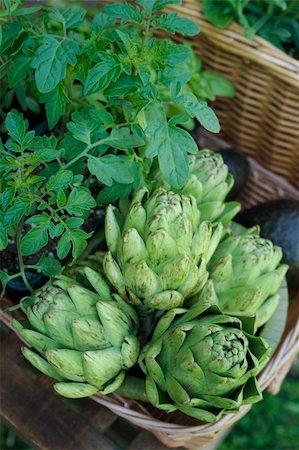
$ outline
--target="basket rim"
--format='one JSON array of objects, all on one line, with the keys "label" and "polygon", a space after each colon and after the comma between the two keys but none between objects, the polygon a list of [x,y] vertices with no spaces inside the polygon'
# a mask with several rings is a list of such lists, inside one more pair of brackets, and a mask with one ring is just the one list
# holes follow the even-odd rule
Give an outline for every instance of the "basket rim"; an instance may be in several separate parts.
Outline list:
[{"label": "basket rim", "polygon": [[257,35],[251,40],[245,37],[243,28],[235,22],[225,29],[217,28],[204,17],[201,10],[201,6],[199,0],[183,0],[182,5],[170,5],[167,10],[175,11],[196,21],[200,28],[200,33],[205,36],[217,46],[226,50],[230,53],[237,55],[266,67],[273,72],[277,77],[299,89],[299,61],[284,52],[262,37]]},{"label": "basket rim", "polygon": [[[212,423],[205,423],[198,425],[185,425],[166,422],[156,418],[149,413],[144,406],[137,401],[133,401],[114,394],[103,396],[96,394],[90,398],[99,403],[107,407],[117,414],[142,426],[142,422],[145,424],[147,429],[153,429],[157,432],[168,432],[172,434],[191,433],[196,433],[206,431],[209,433],[213,432],[217,432],[225,427],[230,426],[246,414],[253,405],[243,405],[238,412],[231,413],[227,414],[216,421]],[[262,391],[266,390],[279,372],[289,360],[299,353],[299,321],[294,325],[284,339],[280,348],[271,358],[264,369],[258,377],[258,380]]]}]

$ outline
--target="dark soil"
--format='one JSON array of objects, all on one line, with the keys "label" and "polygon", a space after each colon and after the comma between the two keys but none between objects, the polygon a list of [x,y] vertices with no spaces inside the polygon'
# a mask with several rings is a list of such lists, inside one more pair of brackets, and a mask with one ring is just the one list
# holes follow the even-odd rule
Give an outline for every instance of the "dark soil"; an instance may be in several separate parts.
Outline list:
[{"label": "dark soil", "polygon": [[[104,224],[104,220],[106,209],[106,205],[97,205],[86,220],[82,227],[86,232],[97,231]],[[89,185],[89,189],[94,199],[96,200],[99,194],[103,187],[93,176]]]}]

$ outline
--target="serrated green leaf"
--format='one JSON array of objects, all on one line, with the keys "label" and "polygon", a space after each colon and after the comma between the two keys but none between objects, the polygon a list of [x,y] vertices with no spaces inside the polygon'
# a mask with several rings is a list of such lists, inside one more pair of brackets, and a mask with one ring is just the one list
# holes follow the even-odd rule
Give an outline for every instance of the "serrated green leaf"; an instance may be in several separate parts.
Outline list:
[{"label": "serrated green leaf", "polygon": [[50,19],[57,22],[61,23],[67,29],[80,26],[83,24],[84,18],[86,14],[86,10],[79,6],[72,6],[72,7],[65,9],[52,8],[49,14]]},{"label": "serrated green leaf", "polygon": [[[86,147],[85,143],[76,139],[70,132],[66,133],[65,132],[64,138],[60,141],[59,145],[59,149],[64,152],[63,154],[65,161],[69,161],[83,152]],[[77,128],[74,123],[74,125],[73,130],[76,136],[76,130]],[[67,126],[68,128],[70,123],[70,121]],[[90,133],[87,135],[90,136]]]},{"label": "serrated green leaf", "polygon": [[56,149],[57,141],[54,135],[50,136],[35,136],[33,140],[27,148],[34,152],[35,156],[38,161],[43,162],[48,162],[52,161],[61,156],[61,151]]},{"label": "serrated green leaf", "polygon": [[68,219],[67,219],[66,223],[67,227],[72,228],[80,228],[82,224],[83,226],[84,220],[84,219],[77,217],[72,217]]},{"label": "serrated green leaf", "polygon": [[50,256],[42,256],[39,261],[35,264],[35,268],[40,270],[44,275],[51,276],[55,276],[60,274],[62,270],[60,262],[54,258]]},{"label": "serrated green leaf", "polygon": [[115,182],[111,186],[107,186],[103,189],[102,189],[97,198],[97,203],[100,204],[108,204],[114,202],[119,199],[122,198],[127,198],[130,194],[133,185],[131,184],[123,184]]},{"label": "serrated green leaf", "polygon": [[44,148],[35,151],[36,158],[41,162],[49,162],[54,160],[60,156],[60,152],[54,149]]},{"label": "serrated green leaf", "polygon": [[59,240],[57,246],[57,254],[59,258],[59,259],[63,259],[67,256],[71,249],[71,246],[70,235],[68,231],[65,231]]},{"label": "serrated green leaf", "polygon": [[91,174],[95,175],[99,181],[106,185],[111,186],[114,181],[125,184],[131,184],[138,181],[139,175],[139,171],[138,164],[130,159],[129,157],[120,155],[107,155],[99,158],[91,156],[88,159],[88,168]]},{"label": "serrated green leaf", "polygon": [[73,184],[80,183],[84,180],[84,175],[80,174],[76,174],[75,176],[74,174],[73,180]]},{"label": "serrated green leaf", "polygon": [[216,72],[208,70],[204,70],[200,75],[200,77],[207,80],[211,86],[214,94],[214,96],[233,97],[235,93],[234,85],[227,79],[225,78],[220,74]]},{"label": "serrated green leaf", "polygon": [[63,207],[66,205],[67,199],[66,195],[64,191],[64,189],[63,191],[62,189],[58,191],[57,196],[57,203],[58,207],[62,208]]},{"label": "serrated green leaf", "polygon": [[213,110],[207,105],[207,102],[199,100],[194,94],[188,93],[181,97],[178,101],[183,103],[187,113],[192,117],[196,117],[196,118],[204,128],[214,133],[218,133],[220,130],[220,125],[217,117]]},{"label": "serrated green leaf", "polygon": [[[107,125],[106,121],[107,117],[101,117],[99,121],[98,113],[100,116],[103,111],[95,112],[96,111],[85,108],[79,112],[73,113],[72,116],[72,122],[67,123],[67,127],[70,131],[75,139],[84,143],[89,144],[97,142],[99,146],[101,144],[100,140],[106,138],[108,135],[106,131]],[[69,148],[69,145],[72,140],[69,136],[66,136],[67,139],[63,139],[63,145],[65,148],[65,141],[67,141],[67,145]],[[98,123],[103,120],[106,123]],[[91,117],[92,114],[94,118]]]},{"label": "serrated green leaf", "polygon": [[64,232],[65,228],[64,224],[60,222],[52,227],[49,226],[49,233],[51,238],[53,239],[59,236]]},{"label": "serrated green leaf", "polygon": [[86,10],[83,8],[79,6],[73,6],[64,10],[63,11],[63,15],[65,20],[65,24],[67,29],[80,26],[83,24],[85,15],[86,15]]},{"label": "serrated green leaf", "polygon": [[91,29],[98,34],[114,26],[116,20],[115,17],[109,15],[102,12],[100,12],[94,17],[91,23]]},{"label": "serrated green leaf", "polygon": [[136,134],[131,134],[129,128],[123,127],[125,128],[113,129],[111,132],[110,136],[106,138],[103,142],[108,145],[112,147],[117,149],[124,150],[131,148],[138,147],[144,145],[144,139]]},{"label": "serrated green leaf", "polygon": [[16,86],[22,79],[24,79],[30,67],[30,64],[31,58],[25,55],[21,54],[17,55],[13,61],[8,74],[8,84],[10,88],[12,88]]},{"label": "serrated green leaf", "polygon": [[170,14],[163,14],[159,16],[153,21],[153,25],[155,28],[162,29],[173,34],[178,33],[187,36],[193,36],[198,34],[200,30],[198,25],[193,21],[187,18],[178,16],[177,12],[174,12]]},{"label": "serrated green leaf", "polygon": [[38,214],[33,216],[26,220],[26,224],[34,224],[38,225],[48,223],[51,219],[49,215],[44,213],[41,215]]},{"label": "serrated green leaf", "polygon": [[106,128],[110,128],[113,123],[114,123],[114,116],[105,110],[101,110],[93,109],[89,112],[90,117],[92,118],[95,123],[99,124],[103,124],[105,127]]},{"label": "serrated green leaf", "polygon": [[86,240],[94,233],[86,233],[82,230],[70,230],[70,238],[72,242],[72,251],[73,261],[80,257],[87,245],[87,244]]},{"label": "serrated green leaf", "polygon": [[125,75],[121,75],[115,82],[111,83],[107,89],[105,91],[105,95],[111,97],[124,96],[128,95],[128,94],[136,91],[140,86],[141,85],[139,77],[131,75],[132,76]]},{"label": "serrated green leaf", "polygon": [[11,187],[9,187],[5,189],[2,195],[1,201],[4,212],[12,201],[15,195],[15,188]]},{"label": "serrated green leaf", "polygon": [[161,49],[160,47],[160,52],[162,49],[162,55],[166,62],[171,65],[175,65],[180,64],[187,60],[192,55],[192,51],[189,47],[185,45],[173,44],[166,41],[168,46]]},{"label": "serrated green leaf", "polygon": [[37,50],[31,64],[32,67],[36,69],[35,76],[36,83],[38,90],[42,93],[47,93],[53,91],[61,80],[66,77],[66,71],[68,63],[73,67],[77,61],[76,55],[80,50],[79,44],[73,40],[68,39],[59,41],[54,37],[50,35],[45,35],[41,40],[41,45]]},{"label": "serrated green leaf", "polygon": [[141,24],[143,20],[143,16],[139,8],[137,8],[133,6],[126,2],[122,2],[124,3],[118,3],[105,6],[102,10],[103,13],[119,18],[123,22],[131,21],[134,22]]},{"label": "serrated green leaf", "polygon": [[27,130],[27,125],[23,118],[18,114],[11,112],[9,112],[6,117],[5,124],[9,134],[13,139],[21,145]]},{"label": "serrated green leaf", "polygon": [[208,21],[209,21],[219,28],[224,28],[228,27],[235,17],[235,13],[233,7],[226,2],[225,3],[221,2],[212,2],[209,0],[202,0],[203,12]]},{"label": "serrated green leaf", "polygon": [[35,131],[31,130],[32,131],[27,132],[24,137],[22,141],[22,147],[26,149],[28,149],[34,139],[35,135]]},{"label": "serrated green leaf", "polygon": [[51,176],[47,184],[47,187],[49,191],[63,189],[69,186],[72,181],[73,177],[73,172],[70,170],[60,169],[56,174]]},{"label": "serrated green leaf", "polygon": [[160,104],[154,104],[145,109],[145,114],[147,125],[145,130],[145,134],[147,139],[146,156],[150,158],[158,155],[159,164],[163,177],[170,185],[176,189],[180,189],[185,183],[189,173],[189,165],[187,153],[191,153],[195,154],[198,150],[195,142],[188,132],[178,127],[172,122],[167,122],[166,114]]},{"label": "serrated green leaf", "polygon": [[11,137],[5,144],[5,148],[10,151],[13,152],[18,153],[22,153],[21,146],[12,141]]},{"label": "serrated green leaf", "polygon": [[102,62],[97,64],[89,70],[87,77],[84,84],[84,95],[89,95],[93,93],[104,89],[108,87],[110,83],[116,80],[120,76],[121,72],[121,67],[119,61],[115,56],[111,55],[106,55]]},{"label": "serrated green leaf", "polygon": [[41,10],[41,6],[35,6],[31,7],[19,8],[15,11],[14,12],[14,16],[21,16],[30,15],[35,13]]},{"label": "serrated green leaf", "polygon": [[19,36],[22,30],[22,26],[21,23],[17,22],[10,22],[6,23],[1,27],[2,31],[2,37],[0,49],[0,53],[4,52],[7,49],[13,45],[16,40]]},{"label": "serrated green leaf", "polygon": [[23,237],[21,241],[21,251],[22,255],[27,256],[31,255],[36,253],[48,243],[48,232],[47,227],[42,226],[38,226],[28,231]]},{"label": "serrated green leaf", "polygon": [[87,211],[96,206],[96,203],[90,192],[88,188],[82,187],[74,187],[68,198],[67,203],[65,207],[66,211],[70,214],[79,215],[83,215]]},{"label": "serrated green leaf", "polygon": [[20,202],[10,207],[6,212],[4,218],[4,225],[9,226],[14,225],[19,222],[20,222],[21,218],[27,214],[29,210],[29,205],[23,202]]},{"label": "serrated green leaf", "polygon": [[164,84],[170,87],[171,98],[174,102],[177,98],[177,96],[183,86],[190,80],[192,76],[192,72],[186,69],[182,70],[182,68],[179,64],[175,66],[170,66],[166,67],[163,73],[163,78]]},{"label": "serrated green leaf", "polygon": [[45,110],[46,108],[47,119],[50,130],[58,123],[60,119],[63,115],[65,111],[65,106],[69,101],[67,97],[64,92],[63,85],[58,85],[54,90],[48,93],[41,96],[40,100],[42,103],[46,103]]}]

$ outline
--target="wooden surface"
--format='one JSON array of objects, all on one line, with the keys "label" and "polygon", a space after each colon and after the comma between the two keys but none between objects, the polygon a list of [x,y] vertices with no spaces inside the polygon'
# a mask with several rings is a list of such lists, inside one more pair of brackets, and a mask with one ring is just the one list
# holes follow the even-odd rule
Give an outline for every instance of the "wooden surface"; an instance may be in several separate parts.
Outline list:
[{"label": "wooden surface", "polygon": [[80,400],[69,400],[61,398],[53,391],[50,379],[36,371],[23,359],[20,350],[21,344],[17,337],[1,323],[0,379],[0,412],[3,420],[36,449],[49,450],[167,450],[164,446],[150,433],[133,426],[124,420],[117,417],[107,409],[88,399]]}]

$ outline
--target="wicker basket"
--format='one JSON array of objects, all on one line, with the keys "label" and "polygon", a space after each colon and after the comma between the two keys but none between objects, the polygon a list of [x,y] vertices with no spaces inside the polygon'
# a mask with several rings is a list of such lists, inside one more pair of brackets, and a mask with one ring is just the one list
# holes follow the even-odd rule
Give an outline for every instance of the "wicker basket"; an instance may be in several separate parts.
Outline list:
[{"label": "wicker basket", "polygon": [[195,50],[202,60],[205,67],[218,71],[232,81],[236,89],[236,95],[234,99],[221,99],[212,104],[220,120],[223,137],[227,139],[235,146],[249,155],[269,169],[281,175],[292,184],[299,187],[299,173],[298,169],[299,149],[299,61],[290,57],[260,37],[250,40],[244,38],[244,30],[238,25],[234,23],[226,30],[216,28],[205,20],[201,13],[199,0],[183,0],[182,6],[174,5],[170,8],[197,22],[201,30],[200,35],[192,39]]},{"label": "wicker basket", "polygon": [[[251,168],[250,178],[240,198],[242,205],[248,207],[265,200],[284,197],[299,199],[299,192],[294,186],[299,187],[299,177],[297,167],[299,156],[299,63],[281,52],[270,44],[258,37],[251,41],[244,38],[243,31],[238,25],[234,24],[227,30],[216,29],[201,17],[199,1],[195,0],[184,0],[182,6],[172,5],[172,9],[197,21],[201,29],[201,36],[193,39],[194,47],[203,61],[205,66],[219,71],[232,81],[236,88],[236,98],[232,100],[219,100],[213,105],[220,119],[222,128],[222,136],[250,156],[249,160]],[[167,446],[192,448],[205,446],[213,441],[225,430],[229,428],[249,411],[250,405],[243,406],[238,413],[226,415],[214,424],[201,423],[192,418],[180,413],[167,414],[151,406],[127,399],[114,394],[109,396],[92,396],[93,400],[103,405],[132,423],[153,433]],[[277,392],[299,349],[299,291],[291,293],[286,329],[279,347],[259,377],[260,387],[273,393]],[[201,146],[209,145],[212,149],[224,144],[220,139],[201,137],[198,140]],[[115,0],[100,1],[101,6]],[[94,1],[85,1],[91,5],[99,5]],[[2,314],[1,320],[5,321],[6,316]]]},{"label": "wicker basket", "polygon": [[[143,404],[114,395],[104,397],[96,395],[93,399],[134,424],[150,431],[167,446],[172,447],[200,448],[214,441],[219,435],[230,427],[250,410],[251,405],[243,406],[238,413],[226,415],[214,424],[203,424],[188,416],[178,413],[167,414],[149,405]],[[290,293],[290,298],[287,324],[279,347],[259,377],[259,382],[262,390],[267,390],[273,394],[278,392],[281,384],[299,351],[299,289]],[[290,184],[283,178],[266,169],[253,159],[249,157],[250,169],[250,175],[239,199],[243,207],[248,207],[267,200],[278,198],[293,198],[299,200],[299,191]],[[221,139],[206,133],[201,133],[196,139],[200,147],[208,147],[212,149],[223,148],[229,145]]]},{"label": "wicker basket", "polygon": [[[103,397],[95,395],[92,399],[100,404],[108,408],[118,415],[123,417],[132,423],[142,428],[149,430],[168,447],[172,447],[201,448],[214,441],[217,437],[245,415],[250,410],[251,405],[242,406],[238,413],[225,416],[213,424],[195,424],[194,419],[185,417],[183,420],[181,415],[176,413],[171,413],[171,419],[165,417],[165,413],[143,405],[135,401],[127,400],[114,394],[109,397]],[[277,393],[283,380],[299,350],[299,325],[298,321],[299,311],[299,297],[297,294],[297,298],[293,297],[290,305],[287,328],[280,347],[259,378],[259,382],[262,390],[266,389],[273,394]]]}]

